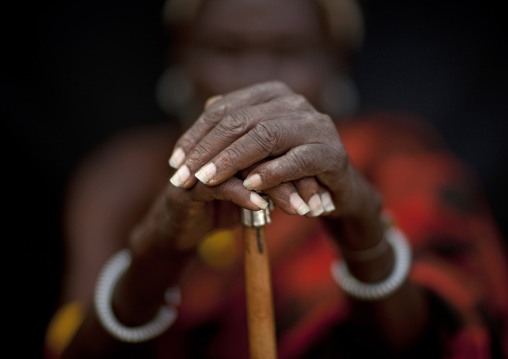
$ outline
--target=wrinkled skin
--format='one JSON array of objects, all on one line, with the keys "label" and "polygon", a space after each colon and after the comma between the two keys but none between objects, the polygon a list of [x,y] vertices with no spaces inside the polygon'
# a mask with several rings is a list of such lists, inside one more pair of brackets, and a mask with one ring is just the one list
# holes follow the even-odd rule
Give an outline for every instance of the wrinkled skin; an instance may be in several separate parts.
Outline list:
[{"label": "wrinkled skin", "polygon": [[[229,223],[221,215],[235,220],[230,211],[218,210],[218,205],[204,205],[213,200],[228,201],[251,210],[260,210],[264,204],[252,199],[258,190],[270,196],[276,206],[291,215],[304,214],[315,216],[323,213],[336,216],[347,211],[346,197],[350,187],[350,170],[346,153],[333,123],[329,117],[316,111],[304,97],[296,94],[283,83],[272,81],[248,87],[215,99],[206,109],[196,122],[178,141],[175,148],[183,151],[186,159],[180,159],[179,169],[171,181],[185,191],[169,185],[166,193],[168,209],[171,213],[182,212],[174,209],[178,202],[190,212],[188,218],[176,221],[182,225],[188,220],[198,223],[208,223],[208,227],[200,226],[203,231],[214,229],[213,225]],[[199,180],[193,175],[207,165],[215,173]],[[322,195],[328,195],[341,206],[334,208],[323,204]],[[310,208],[300,209],[303,202],[310,203]],[[257,181],[252,185],[249,180],[257,177]],[[197,240],[198,235],[192,239],[185,239],[191,242]],[[179,243],[184,247],[189,247],[188,243]],[[211,218],[216,218],[216,223],[212,223]]]}]

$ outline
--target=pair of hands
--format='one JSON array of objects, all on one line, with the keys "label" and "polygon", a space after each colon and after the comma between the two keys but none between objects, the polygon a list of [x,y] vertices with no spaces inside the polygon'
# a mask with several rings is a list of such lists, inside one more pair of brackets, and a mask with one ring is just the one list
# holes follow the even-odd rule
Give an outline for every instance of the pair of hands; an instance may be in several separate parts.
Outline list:
[{"label": "pair of hands", "polygon": [[270,197],[274,204],[288,214],[316,217],[322,215],[337,216],[342,212],[352,186],[348,158],[335,127],[329,116],[317,112],[305,98],[292,92],[284,83],[274,81],[254,85],[225,95],[212,98],[208,101],[203,112],[196,122],[178,141],[169,162],[176,170],[165,193],[167,216],[166,232],[176,239],[179,247],[191,247],[208,231],[231,224],[238,221],[240,211],[232,204],[252,210],[262,210],[267,204],[257,192],[261,191]]}]

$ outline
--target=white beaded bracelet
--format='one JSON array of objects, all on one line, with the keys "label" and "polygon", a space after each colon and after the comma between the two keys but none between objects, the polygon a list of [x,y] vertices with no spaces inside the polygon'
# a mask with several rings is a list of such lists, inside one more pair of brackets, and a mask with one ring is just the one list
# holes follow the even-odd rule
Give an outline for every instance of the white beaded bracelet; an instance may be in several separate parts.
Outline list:
[{"label": "white beaded bracelet", "polygon": [[[133,327],[128,327],[119,322],[113,313],[112,304],[112,300],[114,289],[120,278],[130,265],[131,261],[131,254],[129,250],[125,249],[115,254],[105,265],[99,277],[96,285],[94,301],[96,313],[99,320],[104,329],[110,334],[117,339],[124,342],[137,343],[150,340],[158,336],[168,329],[173,324],[177,317],[177,313],[174,307],[162,306],[155,317],[149,322],[141,326]],[[176,287],[168,290],[172,295],[166,295],[166,298],[175,298],[169,304],[176,305],[180,297],[179,289]]]},{"label": "white beaded bracelet", "polygon": [[337,260],[332,263],[331,268],[331,272],[334,279],[342,288],[346,293],[355,298],[367,301],[373,301],[383,299],[391,294],[402,285],[408,275],[411,265],[411,249],[403,233],[397,228],[392,226],[386,230],[385,235],[386,239],[393,248],[395,260],[394,268],[390,276],[381,282],[375,283],[365,283],[360,281],[353,277],[349,271],[345,262]]}]

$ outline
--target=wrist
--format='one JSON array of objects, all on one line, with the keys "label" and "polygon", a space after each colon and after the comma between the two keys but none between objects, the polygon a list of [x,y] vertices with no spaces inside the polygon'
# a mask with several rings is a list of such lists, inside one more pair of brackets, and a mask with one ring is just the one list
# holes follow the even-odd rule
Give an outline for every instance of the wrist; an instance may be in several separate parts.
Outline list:
[{"label": "wrist", "polygon": [[160,307],[164,302],[166,290],[170,287],[177,285],[179,277],[189,258],[178,258],[172,261],[164,260],[159,257],[138,256],[132,255],[131,264],[119,281],[114,291],[113,300],[113,309],[119,321],[126,325],[130,325],[134,326],[143,324],[155,316]]},{"label": "wrist", "polygon": [[346,262],[350,271],[355,277],[364,282],[375,282],[383,279],[391,273],[394,263],[394,254],[393,247],[387,238],[386,233],[391,233],[393,225],[391,220],[387,213],[383,213],[378,216],[377,221],[380,225],[381,231],[381,237],[376,245],[365,249],[353,249],[341,243],[339,245],[343,260]]},{"label": "wrist", "polygon": [[[377,256],[364,261],[356,261],[346,254],[346,250],[341,250],[343,260],[344,260],[351,274],[360,281],[367,283],[376,282],[383,280],[392,272],[394,263],[394,253],[392,248],[389,245],[388,248]],[[384,238],[380,241],[387,241]]]},{"label": "wrist", "polygon": [[340,199],[334,199],[338,204],[338,214],[335,216],[329,216],[323,217],[328,228],[332,234],[337,240],[339,246],[347,250],[358,251],[366,250],[377,246],[383,238],[384,226],[380,218],[382,206],[382,201],[380,196],[362,176],[356,171],[352,165],[349,164],[343,185],[339,195]]},{"label": "wrist", "polygon": [[[119,319],[114,309],[113,297],[119,281],[126,270],[130,267],[132,260],[131,252],[127,249],[123,249],[110,258],[102,270],[97,281],[94,297],[94,302],[97,318],[104,329],[112,336],[121,341],[135,343],[150,340],[158,336],[168,329],[174,322],[177,316],[175,306],[180,303],[179,287],[172,288],[166,296],[166,304],[160,305],[155,315],[152,315],[149,320],[140,315],[139,317],[128,317],[128,319],[123,321]],[[137,323],[138,320],[143,320],[142,324]],[[134,309],[139,310],[143,308],[139,307]],[[130,324],[125,325],[126,322]]]},{"label": "wrist", "polygon": [[129,266],[120,279],[115,289],[113,299],[113,307],[116,315],[121,322],[128,325],[140,325],[153,317],[163,302],[166,289],[178,284],[179,277],[185,267],[194,254],[194,251],[180,251],[175,248],[167,246],[162,247],[154,244],[168,242],[168,238],[163,240],[155,229],[145,224],[138,227],[132,232],[130,245],[131,261]]},{"label": "wrist", "polygon": [[387,277],[392,272],[394,261],[394,252],[384,236],[388,223],[381,213],[382,207],[381,197],[363,177],[349,164],[343,192],[340,214],[335,217],[324,217],[327,227],[335,239],[343,258],[353,276],[366,283],[379,281]]}]

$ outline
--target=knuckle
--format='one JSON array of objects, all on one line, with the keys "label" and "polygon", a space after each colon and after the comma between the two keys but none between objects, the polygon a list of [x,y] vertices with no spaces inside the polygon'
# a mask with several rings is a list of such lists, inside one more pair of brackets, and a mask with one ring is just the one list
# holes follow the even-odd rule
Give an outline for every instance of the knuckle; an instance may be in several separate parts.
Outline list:
[{"label": "knuckle", "polygon": [[[199,139],[200,134],[199,133],[199,129],[194,126],[184,134],[178,142],[177,146],[179,146],[187,150],[190,150]],[[202,119],[201,118],[196,121],[198,122],[202,121]]]},{"label": "knuckle", "polygon": [[249,121],[249,117],[244,111],[240,110],[229,114],[224,117],[217,127],[217,129],[223,131],[227,133],[243,133],[247,129]]},{"label": "knuckle", "polygon": [[306,146],[301,146],[294,149],[293,151],[289,152],[287,157],[290,162],[294,165],[294,168],[304,169],[308,169],[312,167],[314,163],[310,154],[310,149]]},{"label": "knuckle", "polygon": [[287,102],[292,108],[297,109],[308,109],[310,105],[309,104],[307,100],[303,95],[297,94],[290,94],[292,95],[287,95],[285,98]]},{"label": "knuckle", "polygon": [[217,186],[216,199],[221,200],[231,201],[233,197],[235,190],[233,181],[229,180],[221,184],[221,185]]},{"label": "knuckle", "polygon": [[322,126],[331,127],[329,126],[335,127],[333,124],[333,122],[329,116],[325,114],[319,113],[317,113],[314,117],[315,122]]},{"label": "knuckle", "polygon": [[255,91],[273,93],[278,95],[292,92],[286,83],[283,82],[279,80],[270,80],[265,82],[263,82],[255,85],[251,88]]},{"label": "knuckle", "polygon": [[209,150],[201,143],[198,143],[193,149],[186,160],[187,165],[192,168],[198,165],[198,164],[203,158],[207,158],[209,154]]},{"label": "knuckle", "polygon": [[235,146],[231,146],[224,149],[224,152],[225,156],[222,156],[223,162],[226,158],[229,163],[227,164],[229,165],[234,165],[235,167],[239,165],[243,156],[243,153],[241,149]]},{"label": "knuckle", "polygon": [[311,112],[307,112],[304,114],[304,118],[307,130],[314,135],[313,139],[320,143],[330,142],[334,142],[339,139],[336,128],[329,116],[313,111]]},{"label": "knuckle", "polygon": [[280,80],[272,80],[265,83],[271,88],[277,90],[280,92],[287,92],[291,91],[288,85],[284,82]]},{"label": "knuckle", "polygon": [[217,117],[212,115],[211,113],[205,113],[199,118],[198,122],[199,121],[204,125],[208,127],[212,127],[216,125],[217,121]]},{"label": "knuckle", "polygon": [[328,126],[321,115],[313,113],[307,112],[305,114],[305,118],[306,128],[313,133],[319,137],[319,141],[323,141],[330,136],[329,135],[333,129]]},{"label": "knuckle", "polygon": [[255,125],[253,130],[248,133],[255,142],[265,151],[269,152],[275,147],[278,142],[279,138],[279,134],[276,128],[276,126],[267,122],[261,122]]},{"label": "knuckle", "polygon": [[214,103],[203,113],[199,120],[205,125],[208,126],[215,126],[220,120],[227,112],[227,105],[223,103]]}]

